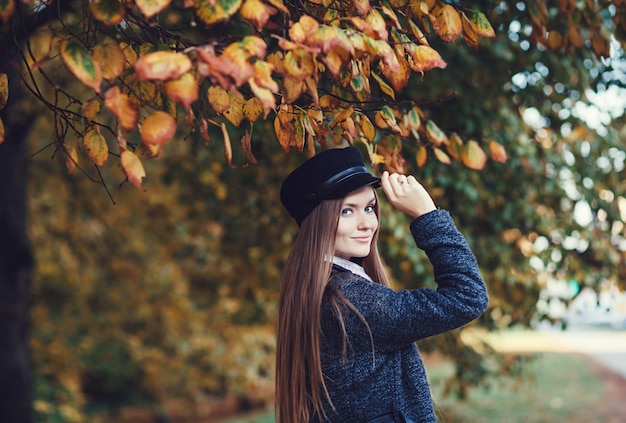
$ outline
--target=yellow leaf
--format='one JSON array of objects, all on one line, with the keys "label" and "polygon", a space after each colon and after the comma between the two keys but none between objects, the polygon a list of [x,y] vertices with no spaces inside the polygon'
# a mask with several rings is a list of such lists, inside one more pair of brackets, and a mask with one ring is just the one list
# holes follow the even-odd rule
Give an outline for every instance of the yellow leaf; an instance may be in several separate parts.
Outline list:
[{"label": "yellow leaf", "polygon": [[152,144],[161,145],[169,141],[174,135],[176,131],[176,120],[169,114],[162,111],[156,111],[145,119],[140,128],[140,133],[143,144]]},{"label": "yellow leaf", "polygon": [[359,124],[364,137],[370,142],[374,140],[376,133],[374,126],[369,118],[365,114],[361,114]]},{"label": "yellow leaf", "polygon": [[450,158],[444,151],[439,148],[434,148],[433,151],[437,160],[442,163],[445,164],[449,165],[451,162]]},{"label": "yellow leaf", "polygon": [[496,161],[501,163],[505,163],[508,159],[508,156],[504,147],[500,144],[494,141],[491,141],[489,146],[490,154],[491,158]]},{"label": "yellow leaf", "polygon": [[0,111],[4,108],[8,101],[9,95],[8,77],[6,73],[0,73]]},{"label": "yellow leaf", "polygon": [[283,68],[285,75],[296,81],[302,81],[315,72],[315,65],[313,57],[310,53],[303,50],[287,51],[283,60]]},{"label": "yellow leaf", "polygon": [[445,4],[440,10],[439,14],[436,17],[437,25],[435,28],[436,33],[443,41],[452,42],[456,40],[462,33],[462,22],[459,14],[455,7],[449,4]]},{"label": "yellow leaf", "polygon": [[192,66],[191,60],[184,54],[171,51],[159,51],[142,55],[136,62],[134,66],[137,76],[141,80],[166,80],[177,79],[190,70]]},{"label": "yellow leaf", "polygon": [[305,89],[305,85],[304,81],[297,81],[291,78],[286,76],[283,80],[283,102],[287,104],[293,103],[294,101],[298,99]]},{"label": "yellow leaf", "polygon": [[94,48],[93,56],[96,61],[101,64],[103,76],[107,81],[111,81],[121,75],[125,69],[126,61],[124,54],[118,44],[114,41],[108,38],[101,44],[97,44]]},{"label": "yellow leaf", "polygon": [[70,146],[66,145],[65,149],[67,156],[65,163],[69,174],[72,174],[76,167],[78,163],[78,156],[76,148],[74,146]]},{"label": "yellow leaf", "polygon": [[257,98],[263,103],[265,110],[265,116],[267,116],[268,112],[276,108],[276,100],[274,94],[278,92],[279,90],[278,84],[273,80],[271,75],[273,67],[271,64],[261,60],[257,60],[254,64],[254,70],[253,77],[249,82],[250,87]]},{"label": "yellow leaf", "polygon": [[489,38],[494,38],[496,35],[494,30],[490,23],[486,17],[482,12],[478,11],[474,11],[472,18],[472,22],[477,34],[482,37]]},{"label": "yellow leaf", "polygon": [[96,115],[100,110],[101,103],[97,100],[93,100],[87,102],[82,105],[82,111],[83,115],[88,122],[90,122],[94,120]]},{"label": "yellow leaf", "polygon": [[289,36],[292,41],[296,43],[304,43],[308,37],[318,30],[319,24],[315,19],[308,15],[303,14],[298,21],[289,28]]},{"label": "yellow leaf", "polygon": [[456,162],[461,161],[464,149],[463,141],[457,133],[452,133],[449,138],[449,144],[447,148],[448,153]]},{"label": "yellow leaf", "polygon": [[284,4],[283,0],[268,0],[269,3],[276,8],[288,16],[290,15],[290,11],[289,10]]},{"label": "yellow leaf", "polygon": [[1,118],[0,119],[0,144],[2,144],[4,142],[5,138],[5,131],[4,124]]},{"label": "yellow leaf", "polygon": [[221,123],[221,128],[223,136],[224,148],[224,154],[227,161],[228,165],[232,167],[232,148],[229,134],[225,123]]},{"label": "yellow leaf", "polygon": [[240,96],[229,93],[229,108],[224,113],[224,117],[232,123],[235,127],[239,127],[244,118],[243,108],[245,100]]},{"label": "yellow leaf", "polygon": [[424,45],[429,45],[428,41],[424,33],[423,32],[416,23],[412,20],[408,20],[410,29],[418,43]]},{"label": "yellow leaf", "polygon": [[187,72],[178,79],[169,81],[166,82],[164,86],[165,94],[173,101],[180,103],[185,106],[186,109],[190,108],[192,103],[198,99],[198,89],[199,91],[198,83],[194,76],[191,72]]},{"label": "yellow leaf", "polygon": [[563,45],[563,37],[559,31],[554,29],[549,31],[548,38],[548,46],[550,49],[555,51],[560,49]]},{"label": "yellow leaf", "polygon": [[352,3],[361,16],[367,16],[367,15],[371,9],[370,1],[368,0],[352,0]]},{"label": "yellow leaf", "polygon": [[374,78],[378,83],[382,91],[393,99],[395,99],[395,92],[393,88],[385,81],[382,78],[382,77],[375,72],[371,72],[371,73]]},{"label": "yellow leaf", "polygon": [[430,120],[426,124],[426,136],[429,141],[436,147],[438,147],[443,144],[448,144],[448,139],[444,132],[438,127],[434,121]]},{"label": "yellow leaf", "polygon": [[171,0],[135,0],[135,3],[144,16],[149,18],[165,9],[171,2]]},{"label": "yellow leaf", "polygon": [[0,18],[4,23],[8,22],[9,18],[12,16],[15,11],[15,0],[3,0],[5,1],[0,1]]},{"label": "yellow leaf", "polygon": [[375,33],[378,40],[386,41],[388,38],[388,33],[385,22],[383,17],[377,9],[372,9],[366,17],[366,22],[370,25],[372,29]]},{"label": "yellow leaf", "polygon": [[258,31],[261,31],[271,16],[278,12],[276,9],[270,6],[265,4],[260,0],[245,0],[239,11],[242,18],[251,22]]},{"label": "yellow leaf", "polygon": [[126,130],[129,131],[136,127],[139,115],[138,111],[129,97],[125,94],[121,93],[118,86],[114,86],[105,92],[105,105],[116,117],[121,127]]},{"label": "yellow leaf", "polygon": [[103,166],[106,162],[108,158],[108,146],[104,137],[97,130],[93,129],[88,131],[85,135],[83,139],[83,146],[85,149],[89,158],[98,166]]},{"label": "yellow leaf", "polygon": [[84,84],[94,89],[98,93],[102,92],[100,87],[102,80],[102,71],[99,63],[93,60],[90,54],[82,45],[77,42],[72,40],[66,41],[61,42],[60,52],[64,62],[74,76]]},{"label": "yellow leaf", "polygon": [[95,19],[107,25],[111,26],[118,25],[125,18],[126,11],[122,3],[118,0],[93,0],[89,2],[89,6],[91,13]]},{"label": "yellow leaf", "polygon": [[144,168],[139,158],[132,152],[128,150],[122,151],[120,159],[122,168],[126,175],[129,182],[139,188],[141,187],[142,180],[146,175]]},{"label": "yellow leaf", "polygon": [[483,150],[475,140],[472,140],[467,143],[463,155],[463,163],[468,167],[475,170],[481,170],[484,168],[487,158],[486,154]]},{"label": "yellow leaf", "polygon": [[120,46],[120,47],[124,55],[126,61],[125,68],[125,69],[129,67],[134,67],[135,64],[138,58],[137,53],[131,45],[127,43],[121,41]]},{"label": "yellow leaf", "polygon": [[217,114],[221,114],[225,112],[230,106],[230,98],[227,91],[218,85],[212,85],[208,90],[208,98],[209,102]]},{"label": "yellow leaf", "polygon": [[342,56],[342,52],[336,49],[329,52],[322,57],[322,59],[329,71],[334,77],[339,77],[343,66],[346,59]]},{"label": "yellow leaf", "polygon": [[192,0],[196,11],[196,15],[207,25],[211,25],[226,20],[236,13],[239,9],[242,3],[242,0]]},{"label": "yellow leaf", "polygon": [[253,123],[257,121],[263,111],[263,105],[259,99],[255,97],[252,97],[246,101],[243,107],[244,117]]}]

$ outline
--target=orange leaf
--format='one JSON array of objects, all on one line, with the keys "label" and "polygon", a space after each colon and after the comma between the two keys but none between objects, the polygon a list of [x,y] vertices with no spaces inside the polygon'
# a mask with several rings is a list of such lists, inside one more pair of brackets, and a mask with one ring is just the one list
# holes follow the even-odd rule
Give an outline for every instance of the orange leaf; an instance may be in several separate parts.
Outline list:
[{"label": "orange leaf", "polygon": [[146,175],[144,168],[139,158],[132,152],[128,150],[122,151],[120,159],[122,168],[126,175],[129,182],[139,188],[141,187],[142,180]]},{"label": "orange leaf", "polygon": [[505,163],[508,159],[508,156],[504,147],[500,144],[494,141],[491,141],[489,146],[491,158],[496,161],[501,163]]},{"label": "orange leaf", "polygon": [[139,115],[138,111],[130,98],[125,94],[121,93],[118,86],[113,86],[105,94],[105,105],[116,117],[121,127],[126,130],[129,131],[136,127]]},{"label": "orange leaf", "polygon": [[296,43],[304,43],[308,37],[314,33],[319,27],[319,23],[315,19],[308,15],[303,14],[298,21],[289,28],[289,36],[292,41]]},{"label": "orange leaf", "polygon": [[476,29],[471,21],[467,17],[465,13],[461,14],[463,32],[463,36],[466,42],[471,46],[476,49],[479,45],[478,36]]},{"label": "orange leaf", "polygon": [[441,9],[436,19],[437,23],[435,30],[437,34],[443,41],[452,42],[456,40],[462,33],[462,22],[458,12],[455,7],[449,4],[445,4]]},{"label": "orange leaf", "polygon": [[75,41],[66,41],[61,42],[60,51],[61,55],[65,63],[73,75],[84,84],[94,89],[98,93],[102,92],[100,87],[102,80],[102,71],[99,63],[93,60],[90,54],[82,45]]},{"label": "orange leaf", "polygon": [[65,149],[67,156],[65,163],[69,174],[72,174],[75,169],[78,162],[78,157],[76,148],[73,146],[67,146],[66,144]]},{"label": "orange leaf", "polygon": [[423,45],[417,46],[407,46],[407,50],[410,56],[410,60],[409,63],[412,69],[417,72],[422,72],[430,70],[434,68],[439,68],[444,69],[447,65],[445,61],[441,57],[438,52],[429,46]]},{"label": "orange leaf", "polygon": [[139,80],[166,80],[177,79],[190,70],[192,65],[190,59],[184,54],[171,51],[157,51],[140,57],[136,62],[134,67]]},{"label": "orange leaf", "polygon": [[171,2],[171,0],[135,0],[135,3],[145,17],[149,18],[165,9]]},{"label": "orange leaf", "polygon": [[419,146],[417,151],[416,154],[416,162],[419,168],[423,167],[426,162],[427,158],[427,149],[423,146]]},{"label": "orange leaf", "polygon": [[5,138],[5,131],[4,124],[1,118],[0,119],[0,144],[2,144],[4,142]]},{"label": "orange leaf", "polygon": [[294,144],[295,137],[296,133],[295,128],[292,123],[293,115],[290,111],[290,107],[286,105],[280,105],[278,108],[277,116],[274,122],[274,128],[276,135],[283,150],[288,153]]},{"label": "orange leaf", "polygon": [[171,115],[163,111],[156,111],[145,119],[140,128],[140,133],[143,144],[151,144],[162,145],[171,139],[174,135],[176,131],[176,121]]},{"label": "orange leaf", "polygon": [[100,134],[97,130],[93,129],[88,131],[85,135],[83,139],[83,145],[89,157],[96,165],[101,166],[105,164],[108,158],[108,147],[104,136]]},{"label": "orange leaf", "polygon": [[271,75],[273,67],[272,64],[259,60],[254,63],[254,71],[253,78],[248,81],[251,88],[255,96],[263,103],[265,111],[265,116],[276,107],[276,100],[274,94],[278,92],[279,90],[278,84],[272,79]]},{"label": "orange leaf", "polygon": [[472,22],[477,34],[482,37],[489,38],[493,38],[496,36],[495,32],[493,28],[486,17],[483,13],[478,11],[474,11],[472,18]]},{"label": "orange leaf", "polygon": [[198,83],[191,72],[187,72],[178,79],[169,81],[166,82],[164,87],[167,97],[174,101],[178,102],[185,106],[186,109],[190,108],[192,103],[198,99]]},{"label": "orange leaf", "polygon": [[463,153],[463,163],[468,167],[472,169],[478,170],[482,170],[486,164],[487,156],[483,150],[475,140],[470,140],[467,144]]},{"label": "orange leaf", "polygon": [[97,100],[93,100],[82,104],[82,111],[83,115],[88,122],[90,122],[94,120],[96,115],[100,110],[100,102]]}]

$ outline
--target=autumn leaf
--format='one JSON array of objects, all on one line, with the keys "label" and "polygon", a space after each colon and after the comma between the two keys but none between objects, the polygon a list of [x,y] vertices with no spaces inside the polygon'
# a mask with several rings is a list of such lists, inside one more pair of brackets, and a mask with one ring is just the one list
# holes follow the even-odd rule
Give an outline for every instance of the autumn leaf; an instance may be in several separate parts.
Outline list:
[{"label": "autumn leaf", "polygon": [[8,77],[6,73],[0,73],[0,111],[2,110],[7,103],[8,102],[9,94]]},{"label": "autumn leaf", "polygon": [[419,146],[416,153],[416,164],[417,164],[419,168],[423,167],[427,160],[427,151],[426,147],[422,146]]},{"label": "autumn leaf", "polygon": [[221,128],[223,136],[224,148],[224,154],[228,165],[232,167],[232,148],[229,134],[227,129],[225,123],[221,123]]},{"label": "autumn leaf", "polygon": [[232,123],[235,127],[239,127],[244,118],[243,108],[245,101],[240,94],[236,95],[231,92],[227,95],[229,95],[229,107],[224,113],[224,117]]},{"label": "autumn leaf", "polygon": [[226,20],[236,13],[242,4],[242,0],[193,0],[193,2],[198,18],[203,21],[207,25],[211,25]]},{"label": "autumn leaf", "polygon": [[415,106],[409,110],[406,115],[407,121],[407,125],[410,129],[415,130],[419,130],[421,126],[420,110],[418,106]]},{"label": "autumn leaf", "polygon": [[89,158],[98,166],[103,166],[106,162],[108,158],[108,146],[106,142],[105,137],[96,130],[92,129],[85,134],[83,138],[83,146],[85,149]]},{"label": "autumn leaf", "polygon": [[469,168],[476,170],[482,170],[486,164],[487,156],[483,150],[475,140],[470,140],[466,145],[462,158],[464,164]]},{"label": "autumn leaf", "polygon": [[286,76],[295,81],[300,82],[307,78],[308,76],[313,75],[316,70],[312,54],[304,50],[288,51],[283,60],[283,70]]},{"label": "autumn leaf", "polygon": [[312,34],[319,29],[319,23],[315,19],[308,15],[303,14],[298,21],[290,27],[288,33],[291,40],[296,43],[304,43],[307,39]]},{"label": "autumn leaf", "polygon": [[438,15],[436,16],[437,26],[435,27],[435,31],[442,40],[448,42],[453,42],[462,34],[462,22],[459,14],[455,7],[449,4],[445,4],[440,10]]},{"label": "autumn leaf", "polygon": [[145,17],[149,18],[165,9],[171,2],[171,0],[135,0],[135,3],[139,9]]},{"label": "autumn leaf", "polygon": [[77,151],[75,147],[70,145],[65,145],[65,151],[67,155],[67,157],[65,163],[69,174],[72,174],[76,167],[78,162],[78,156]]},{"label": "autumn leaf", "polygon": [[118,86],[114,86],[105,92],[105,105],[116,117],[121,127],[126,130],[129,131],[136,127],[139,115],[138,111],[130,98],[126,94],[122,94]]},{"label": "autumn leaf", "polygon": [[439,148],[434,148],[433,151],[435,156],[438,161],[442,163],[447,165],[451,164],[451,162],[450,158],[444,151]]},{"label": "autumn leaf", "polygon": [[221,114],[225,112],[230,106],[230,98],[227,91],[218,85],[212,85],[208,90],[208,100],[210,104],[213,108],[217,114]]},{"label": "autumn leaf", "polygon": [[371,74],[377,82],[382,91],[393,99],[395,99],[395,90],[379,75],[376,72],[372,72]]},{"label": "autumn leaf", "polygon": [[187,72],[180,77],[179,79],[167,81],[164,85],[165,94],[172,100],[182,104],[186,109],[190,108],[192,103],[198,99],[198,82],[191,72]]},{"label": "autumn leaf", "polygon": [[156,111],[145,119],[140,128],[140,134],[143,144],[150,144],[161,145],[169,141],[174,135],[176,131],[176,121],[171,115],[163,111]]},{"label": "autumn leaf", "polygon": [[112,81],[123,73],[126,63],[125,57],[121,49],[117,43],[111,39],[107,39],[101,44],[97,44],[94,48],[93,56],[97,63],[101,63],[103,77],[108,81]]},{"label": "autumn leaf", "polygon": [[240,16],[253,24],[258,31],[261,31],[271,16],[278,12],[276,9],[270,6],[265,4],[260,0],[245,0],[239,11]]},{"label": "autumn leaf", "polygon": [[295,128],[292,123],[292,114],[290,111],[290,107],[286,105],[280,105],[278,108],[277,115],[274,121],[274,129],[278,140],[284,152],[289,152],[295,138]]},{"label": "autumn leaf", "polygon": [[352,4],[362,17],[363,16],[367,16],[367,15],[371,9],[370,1],[368,0],[351,0]]},{"label": "autumn leaf", "polygon": [[449,137],[449,144],[447,147],[448,154],[456,161],[458,162],[462,161],[462,157],[464,149],[463,141],[460,136],[456,133],[452,133]]},{"label": "autumn leaf", "polygon": [[98,93],[102,92],[100,86],[103,78],[102,71],[99,63],[93,60],[90,54],[82,45],[75,41],[71,40],[66,40],[61,43],[60,48],[61,55],[66,65],[75,77],[84,84],[94,89]]},{"label": "autumn leaf", "polygon": [[4,23],[8,22],[9,18],[12,16],[15,11],[15,0],[2,0],[4,1],[0,1],[0,18]]},{"label": "autumn leaf", "polygon": [[242,149],[246,158],[249,162],[253,164],[257,164],[258,162],[254,155],[253,155],[251,147],[251,137],[247,129],[244,135],[241,140]]},{"label": "autumn leaf", "polygon": [[126,175],[129,182],[139,188],[141,187],[142,180],[146,175],[144,168],[139,158],[132,152],[128,150],[125,150],[121,152],[120,160],[122,168]]},{"label": "autumn leaf", "polygon": [[409,46],[405,46],[410,57],[409,64],[414,71],[423,73],[425,71],[431,70],[435,68],[445,69],[447,65],[445,61],[441,57],[437,51],[429,46],[423,45],[415,46],[414,44]]},{"label": "autumn leaf", "polygon": [[134,66],[137,76],[139,80],[168,80],[177,79],[190,70],[192,65],[191,61],[185,54],[172,51],[159,51],[142,55],[136,62]]},{"label": "autumn leaf", "polygon": [[474,26],[474,25],[466,15],[465,13],[461,13],[463,36],[466,42],[471,46],[477,50],[479,44],[478,35]]},{"label": "autumn leaf", "polygon": [[272,79],[271,75],[273,67],[272,65],[264,61],[259,60],[254,63],[254,71],[253,78],[249,80],[249,84],[254,94],[263,104],[265,111],[265,116],[276,107],[276,100],[274,94],[278,92],[279,90],[278,84]]},{"label": "autumn leaf", "polygon": [[491,141],[489,146],[490,154],[491,158],[495,161],[502,163],[504,163],[508,160],[508,156],[504,147],[500,144],[494,141]]},{"label": "autumn leaf", "polygon": [[374,126],[369,118],[364,114],[360,115],[359,125],[362,133],[365,138],[370,142],[374,140],[376,133]]},{"label": "autumn leaf", "polygon": [[259,99],[255,97],[251,97],[251,98],[247,100],[244,104],[243,109],[244,117],[252,123],[256,122],[264,110],[263,105]]},{"label": "autumn leaf", "polygon": [[[490,23],[486,17],[482,12],[478,11],[474,11],[472,18],[472,22],[477,34],[482,37],[489,38],[494,38],[496,35],[494,30]],[[528,2],[532,4],[532,1]]]},{"label": "autumn leaf", "polygon": [[426,129],[426,136],[429,141],[436,147],[440,146],[448,143],[448,139],[444,132],[440,129],[434,121],[430,120],[426,123],[425,131]]},{"label": "autumn leaf", "polygon": [[383,41],[387,41],[388,37],[388,33],[385,22],[383,17],[377,9],[372,9],[366,17],[366,21],[371,27],[375,34],[375,38]]},{"label": "autumn leaf", "polygon": [[89,2],[89,8],[94,18],[108,26],[118,25],[125,18],[126,11],[122,3],[117,0],[93,0]]},{"label": "autumn leaf", "polygon": [[4,124],[1,118],[0,119],[0,144],[2,144],[4,142],[5,138],[5,131]]}]

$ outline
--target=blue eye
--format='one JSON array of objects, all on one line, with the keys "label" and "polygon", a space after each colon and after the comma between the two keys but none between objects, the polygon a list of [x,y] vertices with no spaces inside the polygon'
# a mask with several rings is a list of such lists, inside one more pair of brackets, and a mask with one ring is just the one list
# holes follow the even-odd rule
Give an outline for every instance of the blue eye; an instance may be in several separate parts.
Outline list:
[{"label": "blue eye", "polygon": [[365,208],[365,210],[367,213],[374,212],[375,210],[375,205],[373,204],[370,205]]},{"label": "blue eye", "polygon": [[343,216],[347,216],[347,215],[351,214],[352,210],[347,208],[341,211],[341,215]]}]

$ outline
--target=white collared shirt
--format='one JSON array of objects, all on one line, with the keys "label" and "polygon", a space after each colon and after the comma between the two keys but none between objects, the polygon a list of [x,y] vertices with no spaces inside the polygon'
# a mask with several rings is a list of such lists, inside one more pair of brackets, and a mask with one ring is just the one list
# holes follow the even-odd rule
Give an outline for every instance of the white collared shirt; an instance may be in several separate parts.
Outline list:
[{"label": "white collared shirt", "polygon": [[335,256],[333,256],[333,263],[349,271],[370,281],[372,281],[371,277],[366,273],[363,267],[351,261]]}]

